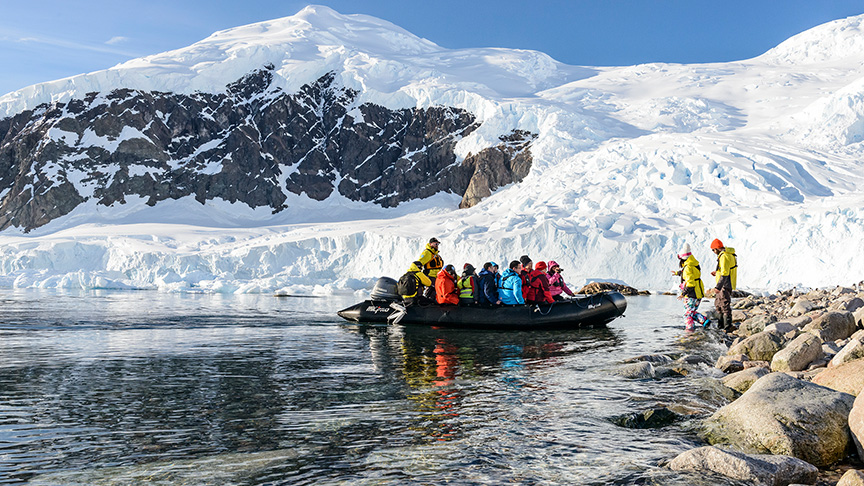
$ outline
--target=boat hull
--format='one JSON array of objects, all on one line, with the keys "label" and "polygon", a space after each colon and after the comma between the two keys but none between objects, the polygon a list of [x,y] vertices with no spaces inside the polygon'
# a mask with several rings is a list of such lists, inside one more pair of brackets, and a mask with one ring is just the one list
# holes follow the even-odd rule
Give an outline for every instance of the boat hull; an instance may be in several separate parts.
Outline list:
[{"label": "boat hull", "polygon": [[[481,307],[483,306],[417,305],[408,307],[399,322],[401,324],[419,324],[449,327],[492,329],[572,328],[602,326],[623,314],[627,305],[625,297],[617,292],[604,292],[599,294],[581,295],[574,298],[549,304]],[[391,306],[389,301],[367,300],[337,312],[340,316],[349,321],[365,323],[388,323],[399,311]]]}]

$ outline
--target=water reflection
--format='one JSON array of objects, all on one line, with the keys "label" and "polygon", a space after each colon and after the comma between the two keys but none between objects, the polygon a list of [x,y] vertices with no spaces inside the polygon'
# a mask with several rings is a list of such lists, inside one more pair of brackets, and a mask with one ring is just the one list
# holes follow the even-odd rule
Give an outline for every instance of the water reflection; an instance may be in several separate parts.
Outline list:
[{"label": "water reflection", "polygon": [[170,484],[427,484],[431,482],[557,484],[676,484],[701,484],[656,467],[657,461],[687,447],[693,435],[681,428],[650,432],[622,429],[609,423],[608,416],[632,410],[636,401],[652,402],[682,395],[697,401],[706,389],[696,380],[686,382],[692,391],[675,381],[627,382],[611,372],[622,358],[653,352],[675,339],[656,321],[678,315],[677,302],[644,301],[656,307],[639,314],[639,305],[630,305],[631,320],[621,319],[611,328],[540,332],[498,332],[439,329],[421,326],[366,326],[341,323],[331,312],[350,303],[262,296],[237,298],[128,293],[82,296],[25,292],[4,294],[7,303],[0,321],[0,484],[33,480],[39,484],[135,484],[144,481]]}]

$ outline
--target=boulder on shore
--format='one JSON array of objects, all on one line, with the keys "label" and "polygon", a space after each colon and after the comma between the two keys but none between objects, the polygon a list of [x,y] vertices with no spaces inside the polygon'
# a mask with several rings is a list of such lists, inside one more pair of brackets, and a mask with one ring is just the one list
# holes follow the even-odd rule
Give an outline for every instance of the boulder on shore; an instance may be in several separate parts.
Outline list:
[{"label": "boulder on shore", "polygon": [[745,393],[758,379],[770,373],[768,369],[761,367],[751,367],[728,375],[722,378],[722,383],[726,386],[735,390],[741,393]]},{"label": "boulder on shore", "polygon": [[856,330],[855,320],[851,312],[830,312],[816,318],[802,329],[818,337],[824,342],[847,338],[853,334]]},{"label": "boulder on shore", "polygon": [[741,323],[738,329],[739,335],[748,336],[764,331],[768,325],[775,323],[777,320],[775,316],[771,315],[758,315],[753,317],[752,317],[745,320]]},{"label": "boulder on shore", "polygon": [[708,471],[741,481],[769,486],[784,486],[794,483],[803,483],[810,484],[815,483],[818,478],[818,468],[800,459],[788,456],[759,454],[751,455],[710,446],[706,446],[684,452],[669,462],[668,467],[675,471],[682,471],[702,473]]},{"label": "boulder on shore", "polygon": [[815,376],[812,381],[819,385],[856,396],[864,389],[864,359],[858,359],[858,360],[847,362],[835,367],[826,369]]},{"label": "boulder on shore", "polygon": [[810,364],[823,356],[822,345],[822,341],[814,335],[805,333],[796,338],[774,355],[771,364],[771,371],[800,371],[806,369]]},{"label": "boulder on shore", "polygon": [[853,336],[845,346],[836,353],[829,364],[829,367],[836,367],[848,362],[864,358],[864,335],[857,333],[853,335]]},{"label": "boulder on shore", "polygon": [[781,350],[785,342],[784,336],[775,332],[763,331],[752,335],[731,347],[728,352],[729,355],[742,354],[746,355],[750,360],[757,361],[771,361],[775,353]]},{"label": "boulder on shore", "polygon": [[703,422],[704,429],[702,435],[711,444],[724,443],[748,453],[765,453],[797,457],[817,466],[827,466],[842,459],[850,440],[847,421],[855,397],[780,373],[772,373],[759,379],[740,398],[716,411],[712,416]]},{"label": "boulder on shore", "polygon": [[848,423],[854,443],[858,453],[859,458],[864,458],[864,435],[864,393],[860,393],[855,400],[853,407],[848,417]]}]

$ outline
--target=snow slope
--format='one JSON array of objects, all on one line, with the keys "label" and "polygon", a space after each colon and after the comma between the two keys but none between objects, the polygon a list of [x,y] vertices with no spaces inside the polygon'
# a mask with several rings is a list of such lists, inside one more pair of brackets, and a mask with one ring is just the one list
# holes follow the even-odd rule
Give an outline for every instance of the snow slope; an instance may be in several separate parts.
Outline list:
[{"label": "snow slope", "polygon": [[334,196],[321,203],[292,195],[290,210],[274,216],[236,205],[174,200],[149,208],[140,200],[109,208],[86,205],[26,236],[10,229],[0,234],[0,285],[22,287],[99,288],[152,288],[187,291],[320,293],[366,289],[378,275],[399,276],[431,235],[441,239],[444,260],[451,263],[495,261],[501,264],[528,252],[535,260],[554,259],[566,268],[565,276],[575,285],[594,278],[622,280],[639,288],[666,289],[676,284],[669,271],[684,240],[690,243],[705,270],[714,266],[708,243],[717,236],[738,250],[742,287],[772,290],[793,285],[819,286],[864,280],[864,259],[855,256],[864,236],[864,45],[863,16],[834,21],[799,34],[757,58],[728,63],[691,65],[661,64],[598,68],[567,66],[535,51],[499,49],[447,50],[379,19],[358,15],[343,16],[325,7],[308,7],[294,16],[219,32],[190,47],[131,61],[103,71],[32,86],[0,98],[0,118],[48,101],[61,101],[119,87],[175,92],[220,91],[229,82],[269,62],[276,66],[277,83],[288,92],[333,70],[345,86],[361,91],[361,99],[394,108],[448,105],[471,111],[484,124],[456,147],[462,157],[494,144],[498,136],[517,128],[540,134],[532,147],[534,163],[526,180],[501,189],[472,209],[456,210],[459,198],[444,194],[388,210]]}]

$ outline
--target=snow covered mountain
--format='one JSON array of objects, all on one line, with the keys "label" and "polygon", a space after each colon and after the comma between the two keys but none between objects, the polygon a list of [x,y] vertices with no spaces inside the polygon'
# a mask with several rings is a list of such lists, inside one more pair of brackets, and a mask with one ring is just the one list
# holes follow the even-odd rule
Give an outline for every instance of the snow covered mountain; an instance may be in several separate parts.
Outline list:
[{"label": "snow covered mountain", "polygon": [[706,269],[714,265],[707,244],[717,236],[738,250],[741,286],[756,288],[847,283],[864,279],[864,260],[856,256],[864,234],[864,39],[863,16],[837,20],[799,34],[757,58],[729,63],[691,65],[657,64],[604,68],[566,66],[539,52],[505,49],[445,49],[381,20],[315,6],[290,17],[221,31],[187,48],[134,60],[107,70],[37,85],[0,97],[0,245],[0,285],[81,288],[107,287],[234,292],[324,292],[365,288],[379,275],[399,276],[431,235],[439,237],[446,262],[509,261],[524,253],[561,262],[571,283],[593,278],[617,279],[642,288],[670,288],[677,249],[687,240]]}]

